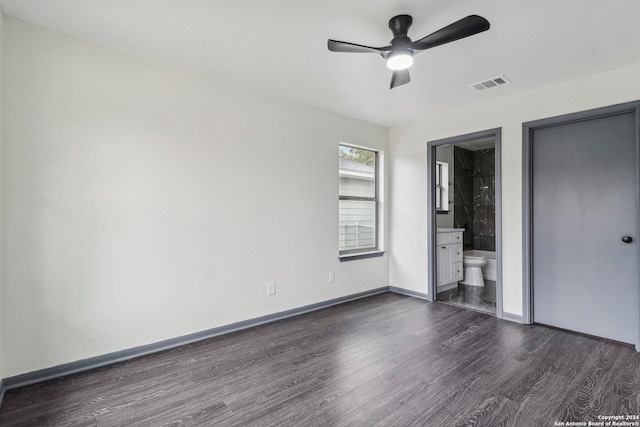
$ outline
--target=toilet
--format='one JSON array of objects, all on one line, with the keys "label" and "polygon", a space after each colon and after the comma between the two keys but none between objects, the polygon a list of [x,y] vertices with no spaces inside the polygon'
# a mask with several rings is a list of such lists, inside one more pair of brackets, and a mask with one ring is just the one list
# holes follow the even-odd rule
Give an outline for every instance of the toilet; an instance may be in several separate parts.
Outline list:
[{"label": "toilet", "polygon": [[458,283],[473,286],[484,286],[484,282],[482,272],[482,268],[487,262],[485,257],[481,256],[471,256],[463,255],[464,279]]}]

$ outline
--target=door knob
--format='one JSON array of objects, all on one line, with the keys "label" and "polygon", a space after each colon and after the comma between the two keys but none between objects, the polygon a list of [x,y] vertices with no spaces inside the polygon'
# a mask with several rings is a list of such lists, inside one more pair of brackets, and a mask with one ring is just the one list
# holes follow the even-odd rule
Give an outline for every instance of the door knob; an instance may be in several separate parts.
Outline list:
[{"label": "door knob", "polygon": [[624,236],[621,238],[622,242],[627,243],[627,244],[632,242],[633,240],[634,239],[630,236]]}]

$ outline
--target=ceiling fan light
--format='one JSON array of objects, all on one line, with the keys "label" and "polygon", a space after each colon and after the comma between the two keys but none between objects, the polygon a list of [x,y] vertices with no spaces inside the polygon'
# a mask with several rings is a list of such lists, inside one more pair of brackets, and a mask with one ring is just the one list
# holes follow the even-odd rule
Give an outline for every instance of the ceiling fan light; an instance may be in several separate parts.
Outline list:
[{"label": "ceiling fan light", "polygon": [[387,67],[392,70],[396,71],[400,70],[404,70],[410,67],[413,63],[413,55],[409,52],[400,52],[391,56],[387,60]]}]

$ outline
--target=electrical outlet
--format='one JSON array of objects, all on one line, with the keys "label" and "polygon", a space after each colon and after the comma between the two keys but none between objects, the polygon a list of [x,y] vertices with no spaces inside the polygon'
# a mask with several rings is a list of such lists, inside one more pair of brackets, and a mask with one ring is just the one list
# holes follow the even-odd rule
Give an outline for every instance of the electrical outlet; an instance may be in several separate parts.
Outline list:
[{"label": "electrical outlet", "polygon": [[334,283],[335,281],[335,274],[334,272],[330,272],[329,275],[329,283]]},{"label": "electrical outlet", "polygon": [[276,282],[268,282],[268,295],[275,295],[276,293]]}]

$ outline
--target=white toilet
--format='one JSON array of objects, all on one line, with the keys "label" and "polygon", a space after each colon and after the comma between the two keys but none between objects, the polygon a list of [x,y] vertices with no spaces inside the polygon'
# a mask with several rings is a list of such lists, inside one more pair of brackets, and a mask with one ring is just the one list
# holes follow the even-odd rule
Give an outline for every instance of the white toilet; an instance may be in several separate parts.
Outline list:
[{"label": "white toilet", "polygon": [[464,255],[463,257],[464,275],[464,279],[458,283],[473,286],[484,286],[484,282],[482,272],[482,268],[487,262],[485,257],[481,256],[470,256]]}]

